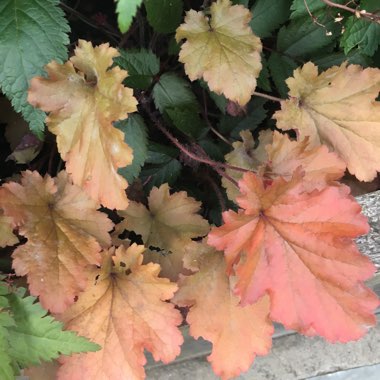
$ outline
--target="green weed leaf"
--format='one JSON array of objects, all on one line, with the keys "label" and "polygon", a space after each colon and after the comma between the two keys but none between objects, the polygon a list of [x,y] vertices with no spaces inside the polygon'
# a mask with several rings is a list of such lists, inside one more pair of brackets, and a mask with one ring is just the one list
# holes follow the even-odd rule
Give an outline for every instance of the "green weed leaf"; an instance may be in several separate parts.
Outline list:
[{"label": "green weed leaf", "polygon": [[144,4],[146,9],[148,22],[153,28],[156,32],[163,33],[170,33],[174,32],[179,25],[182,20],[183,6],[183,0],[144,0]]},{"label": "green weed leaf", "polygon": [[121,32],[124,33],[128,31],[137,12],[138,7],[142,4],[142,0],[117,0],[116,11],[118,15],[117,21],[118,19],[118,25]]},{"label": "green weed leaf", "polygon": [[58,6],[59,0],[30,0],[26,1],[8,0],[1,0],[0,5],[0,84],[3,93],[10,99],[15,110],[22,113],[25,120],[29,122],[31,130],[42,139],[43,134],[45,114],[40,110],[33,108],[26,100],[29,80],[33,77],[44,74],[43,67],[52,60],[62,61],[66,59],[67,55],[66,45],[69,41],[67,34],[69,28],[62,11]]}]

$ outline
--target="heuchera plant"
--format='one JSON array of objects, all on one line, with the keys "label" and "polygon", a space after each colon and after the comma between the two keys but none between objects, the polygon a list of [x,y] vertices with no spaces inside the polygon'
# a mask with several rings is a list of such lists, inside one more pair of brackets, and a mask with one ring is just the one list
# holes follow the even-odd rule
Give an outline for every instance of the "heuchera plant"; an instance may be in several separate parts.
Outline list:
[{"label": "heuchera plant", "polygon": [[[180,354],[183,338],[179,326],[186,321],[191,336],[212,342],[212,352],[208,358],[216,375],[229,380],[250,368],[256,355],[269,354],[274,321],[308,336],[319,335],[334,343],[360,339],[376,321],[374,314],[380,299],[363,283],[375,273],[375,266],[356,248],[355,239],[370,229],[347,183],[346,171],[361,181],[372,182],[380,169],[380,50],[380,9],[374,0],[365,0],[349,5],[322,0],[237,1],[119,0],[89,18],[69,1],[3,0],[0,5],[0,83],[2,91],[27,123],[12,113],[2,97],[4,112],[0,114],[12,152],[2,171],[4,182],[0,189],[0,247],[10,246],[1,256],[0,299],[0,379],[10,380],[24,368],[57,358],[60,364],[50,369],[52,378],[63,380],[87,379],[102,380],[144,379],[145,349],[156,359],[168,364]],[[79,39],[67,60],[68,24],[61,9],[97,30],[92,41]],[[116,10],[119,32],[111,22]],[[29,294],[18,284],[26,279]],[[73,28],[80,37],[83,30],[74,23]]]}]

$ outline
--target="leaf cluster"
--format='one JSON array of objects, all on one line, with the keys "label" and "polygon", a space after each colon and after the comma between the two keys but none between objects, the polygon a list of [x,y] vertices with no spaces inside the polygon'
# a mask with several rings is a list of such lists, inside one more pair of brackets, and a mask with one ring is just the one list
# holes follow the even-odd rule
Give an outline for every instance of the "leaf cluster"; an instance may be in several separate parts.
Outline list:
[{"label": "leaf cluster", "polygon": [[375,322],[374,311],[379,304],[377,296],[363,283],[375,273],[375,267],[357,248],[353,239],[368,232],[369,227],[347,184],[377,190],[377,174],[380,170],[380,10],[376,0],[363,0],[348,4],[342,0],[223,0],[207,1],[161,0],[73,1],[3,0],[0,5],[0,124],[0,177],[0,247],[4,247],[0,271],[26,279],[31,296],[0,278],[0,378],[11,379],[22,369],[58,358],[59,366],[53,370],[57,379],[144,379],[145,350],[166,364],[178,357],[183,341],[180,324],[189,324],[191,336],[211,341],[214,349],[208,358],[216,374],[227,380],[247,370],[256,356],[269,354],[274,321],[308,336],[319,335],[334,343],[360,339]]}]

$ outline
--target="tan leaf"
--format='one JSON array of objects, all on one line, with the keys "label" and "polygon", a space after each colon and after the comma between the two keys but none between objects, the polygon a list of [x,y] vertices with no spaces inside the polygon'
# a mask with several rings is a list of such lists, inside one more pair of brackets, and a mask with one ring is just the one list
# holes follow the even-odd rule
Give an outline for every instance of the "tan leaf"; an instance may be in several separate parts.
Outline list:
[{"label": "tan leaf", "polygon": [[122,70],[118,66],[108,69],[113,63],[113,58],[119,55],[117,50],[105,44],[95,47],[89,42],[80,40],[74,56],[63,65],[53,61],[46,66],[48,78],[39,77],[32,79],[28,97],[28,101],[33,105],[49,113],[46,122],[49,130],[57,136],[58,149],[62,157],[66,162],[66,170],[71,174],[74,183],[85,189],[92,198],[107,207],[122,209],[126,207],[128,202],[125,192],[128,183],[117,173],[117,169],[129,165],[132,161],[132,150],[124,141],[124,134],[113,126],[112,122],[127,118],[128,114],[135,111],[137,103],[132,90],[123,86],[122,82],[127,76],[127,72]]},{"label": "tan leaf", "polygon": [[[248,129],[240,132],[240,134],[242,141],[237,141],[233,143],[233,150],[225,156],[225,159],[228,164],[248,170],[257,170],[261,166],[263,162],[267,161],[267,153],[265,149],[266,145],[271,143],[273,139],[272,131],[268,130],[259,133],[259,143],[256,149],[255,148],[256,144],[251,133]],[[222,184],[226,189],[228,198],[236,203],[236,198],[239,194],[239,189],[226,178],[222,178]],[[226,171],[228,175],[237,181],[241,179],[244,173],[236,170],[227,169]]]},{"label": "tan leaf", "polygon": [[380,91],[380,69],[374,68],[363,69],[359,66],[343,63],[340,67],[335,66],[318,75],[318,68],[310,62],[294,71],[294,76],[286,81],[289,88],[290,98],[281,103],[281,110],[276,112],[274,117],[277,121],[277,127],[284,130],[294,129],[298,130],[300,137],[310,136],[311,145],[325,144],[339,155],[345,162],[349,171],[359,179],[365,181],[370,181],[375,178],[376,172],[380,170],[380,102],[375,101]]},{"label": "tan leaf", "polygon": [[181,277],[180,288],[173,298],[173,302],[180,306],[190,306],[190,310],[187,316],[187,321],[190,326],[190,335],[197,339],[201,337],[213,343],[213,349],[208,358],[216,374],[223,379],[229,379],[249,369],[256,355],[267,355],[271,347],[271,337],[273,333],[273,326],[269,319],[269,297],[265,296],[254,304],[245,307],[239,306],[239,298],[233,294],[230,285],[230,281],[226,273],[226,265],[222,254],[209,247],[207,249],[203,248],[198,258],[199,271],[191,276]]},{"label": "tan leaf", "polygon": [[90,266],[99,264],[101,246],[106,247],[110,245],[110,237],[107,232],[114,226],[105,214],[97,211],[97,203],[89,198],[87,194],[68,180],[66,173],[62,172],[54,179],[47,175],[43,178],[36,172],[25,171],[20,184],[13,182],[5,184],[0,189],[0,204],[4,211],[5,215],[12,217],[15,224],[19,226],[19,233],[29,239],[24,245],[20,245],[13,253],[13,267],[19,276],[27,275],[30,293],[40,297],[41,305],[55,313],[63,312],[68,306],[74,302],[74,298],[86,287]]},{"label": "tan leaf", "polygon": [[102,351],[77,355],[62,359],[63,365],[58,372],[58,380],[80,380],[84,379],[99,380],[134,380],[145,378],[144,366],[145,362],[144,349],[150,351],[156,361],[161,360],[165,363],[172,361],[179,353],[183,338],[177,326],[183,321],[181,315],[171,303],[164,302],[171,298],[177,289],[177,285],[164,278],[158,278],[159,265],[151,263],[142,266],[142,252],[146,247],[134,244],[128,248],[122,246],[116,249],[112,248],[105,255],[102,269],[94,269],[85,292],[81,294],[77,302],[60,317],[68,329],[73,330],[102,346]]},{"label": "tan leaf", "polygon": [[119,211],[120,215],[126,219],[116,226],[116,230],[120,233],[126,230],[133,231],[141,236],[145,246],[150,248],[145,253],[145,262],[153,261],[159,263],[163,269],[160,275],[176,280],[183,267],[182,259],[185,252],[185,246],[192,241],[191,239],[203,236],[207,234],[209,230],[208,222],[196,213],[200,210],[201,204],[194,199],[187,196],[187,193],[183,191],[170,194],[168,184],[163,184],[158,188],[154,187],[151,192],[148,199],[148,208],[141,203],[131,202],[125,211]]},{"label": "tan leaf", "polygon": [[0,247],[11,246],[18,243],[18,239],[13,233],[13,231],[12,218],[3,215],[1,209],[0,211]]},{"label": "tan leaf", "polygon": [[260,39],[253,34],[249,24],[252,16],[248,9],[241,5],[231,5],[230,0],[218,0],[210,6],[210,17],[205,16],[204,12],[198,12],[191,10],[187,12],[184,23],[177,28],[176,35],[177,42],[183,39],[188,40],[182,45],[178,60],[185,64],[185,72],[192,81],[203,77],[211,90],[219,94],[223,94],[229,99],[243,106],[249,101],[256,86],[256,80],[262,68],[260,54],[262,47]]},{"label": "tan leaf", "polygon": [[322,189],[324,186],[340,179],[344,174],[346,167],[345,163],[334,153],[329,151],[325,145],[313,147],[309,145],[309,137],[297,141],[290,140],[288,136],[275,131],[273,134],[273,140],[272,144],[266,146],[268,156],[267,161],[260,170],[263,177],[275,179],[280,176],[290,181],[294,173],[298,167],[302,167],[304,174],[303,178],[304,188],[309,190],[318,189]]}]

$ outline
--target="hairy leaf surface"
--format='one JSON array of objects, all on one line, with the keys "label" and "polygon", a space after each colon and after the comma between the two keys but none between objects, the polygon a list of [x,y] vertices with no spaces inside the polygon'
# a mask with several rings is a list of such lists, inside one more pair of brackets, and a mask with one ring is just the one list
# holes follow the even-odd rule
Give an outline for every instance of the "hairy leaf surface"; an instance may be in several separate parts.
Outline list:
[{"label": "hairy leaf surface", "polygon": [[359,253],[353,239],[368,232],[369,227],[364,216],[360,214],[360,207],[349,194],[349,189],[344,186],[339,187],[333,186],[326,187],[320,191],[305,192],[302,175],[298,169],[291,181],[287,182],[281,177],[273,181],[272,185],[266,187],[261,179],[252,173],[245,173],[239,184],[242,195],[236,199],[241,208],[238,212],[228,211],[223,213],[224,225],[218,228],[213,228],[208,238],[208,243],[220,250],[224,250],[229,273],[234,271],[237,276],[236,293],[241,296],[242,305],[252,304],[268,292],[271,299],[271,318],[284,324],[287,328],[294,329],[311,336],[318,334],[333,342],[338,341],[344,342],[360,338],[376,321],[373,311],[379,305],[379,301],[374,293],[364,286],[363,282],[374,274],[375,268],[368,258]]},{"label": "hairy leaf surface", "polygon": [[375,178],[377,171],[380,171],[380,102],[376,101],[380,88],[380,69],[374,68],[363,69],[359,66],[343,64],[339,67],[335,66],[318,75],[318,68],[311,62],[294,71],[294,76],[286,81],[289,88],[290,98],[282,102],[280,111],[276,112],[274,116],[277,121],[277,127],[284,130],[294,129],[298,130],[300,137],[309,136],[312,145],[325,144],[339,155],[345,162],[349,171],[362,181],[370,181]]},{"label": "hairy leaf surface", "polygon": [[185,23],[178,28],[176,34],[177,43],[183,39],[188,40],[182,45],[179,57],[179,61],[185,64],[185,71],[191,80],[203,78],[207,82],[210,89],[218,94],[223,94],[229,99],[242,105],[247,104],[256,86],[256,79],[259,75],[261,68],[261,61],[260,54],[262,47],[260,39],[253,34],[249,24],[252,16],[248,9],[241,5],[232,6],[230,0],[218,0],[211,5],[210,12],[211,16],[207,17],[203,12],[189,11],[185,18]]},{"label": "hairy leaf surface", "polygon": [[[144,365],[146,361],[144,354],[144,349],[150,351],[156,361],[161,360],[165,363],[172,361],[179,353],[183,338],[177,326],[181,323],[182,318],[180,312],[175,310],[173,305],[164,301],[171,299],[178,286],[163,278],[157,278],[160,268],[158,264],[150,263],[142,266],[142,251],[146,248],[134,244],[130,247],[120,246],[116,251],[112,248],[105,254],[102,269],[94,269],[85,292],[81,294],[77,302],[61,316],[67,328],[77,332],[102,346],[102,350],[95,353],[90,353],[62,359],[63,365],[58,372],[58,380],[80,380],[84,379],[107,380],[145,379]],[[116,254],[111,258],[112,253]]]},{"label": "hairy leaf surface", "polygon": [[19,233],[29,239],[26,243],[17,247],[13,254],[13,267],[19,276],[27,275],[30,293],[39,297],[42,305],[53,312],[63,312],[68,306],[74,302],[74,297],[86,287],[89,265],[96,265],[100,263],[100,254],[101,246],[106,247],[110,244],[110,237],[107,231],[111,230],[113,225],[104,213],[96,211],[98,204],[92,200],[78,187],[70,183],[65,172],[61,172],[55,180],[47,175],[43,178],[36,172],[27,171],[23,173],[21,184],[13,182],[5,184],[0,189],[0,202],[5,214],[13,218],[14,222],[19,228]]},{"label": "hairy leaf surface", "polygon": [[63,65],[53,61],[46,66],[48,78],[37,77],[32,80],[28,98],[29,102],[45,111],[50,113],[46,120],[49,130],[57,136],[58,149],[62,157],[66,162],[66,169],[71,175],[75,184],[85,189],[92,198],[109,208],[125,208],[128,203],[125,193],[127,183],[123,177],[117,173],[117,169],[129,165],[132,161],[132,150],[124,141],[124,134],[113,126],[111,122],[127,118],[129,113],[136,111],[136,100],[133,96],[131,89],[124,87],[121,83],[128,73],[117,67],[108,69],[113,63],[112,58],[118,56],[117,50],[104,43],[94,48],[91,43],[80,40],[74,56]]}]

